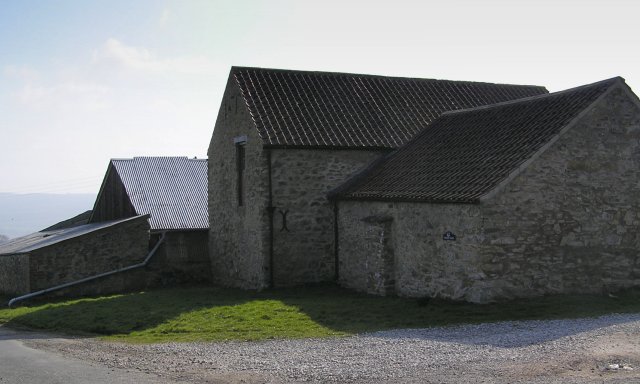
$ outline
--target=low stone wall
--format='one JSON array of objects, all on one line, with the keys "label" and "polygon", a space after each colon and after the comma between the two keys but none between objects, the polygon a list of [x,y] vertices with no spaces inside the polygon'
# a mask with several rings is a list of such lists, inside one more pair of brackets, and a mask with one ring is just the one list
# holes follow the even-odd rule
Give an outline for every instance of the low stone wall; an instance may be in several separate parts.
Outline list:
[{"label": "low stone wall", "polygon": [[[32,251],[29,260],[30,292],[44,289],[142,262],[148,253],[149,236],[148,238],[149,225],[145,216],[136,220],[132,220],[63,241]],[[83,287],[83,294],[97,294],[112,291],[120,291],[119,287],[115,285],[111,287],[104,287],[94,292],[89,292]]]},{"label": "low stone wall", "polygon": [[29,292],[29,254],[19,254],[17,255],[0,255],[0,294],[7,295],[20,295]]}]

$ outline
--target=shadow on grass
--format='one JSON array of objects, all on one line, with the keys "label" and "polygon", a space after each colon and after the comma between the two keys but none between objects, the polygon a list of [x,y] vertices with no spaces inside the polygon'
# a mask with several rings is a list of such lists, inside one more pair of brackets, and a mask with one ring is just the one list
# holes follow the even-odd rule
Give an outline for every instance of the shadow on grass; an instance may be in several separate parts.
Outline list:
[{"label": "shadow on grass", "polygon": [[[410,299],[394,297],[378,297],[354,293],[337,288],[333,288],[317,292],[312,302],[306,299],[304,291],[300,294],[281,292],[281,299],[288,304],[297,306],[315,321],[329,328],[347,333],[374,332],[401,328],[410,329],[510,321],[535,320],[573,319],[602,316],[614,313],[637,313],[640,321],[640,289],[621,292],[614,297],[595,295],[567,295],[549,296],[483,305],[434,299]],[[620,317],[594,322],[572,322],[570,327],[546,333],[549,340],[627,321]],[[514,323],[513,332],[523,334],[530,328],[523,328]],[[446,336],[449,340],[453,336],[456,341],[477,343],[462,336],[456,339],[454,334]],[[422,336],[437,339],[438,330]],[[486,342],[480,337],[476,342],[480,344]],[[511,342],[518,344],[517,338],[512,338]],[[417,332],[410,337],[421,337]],[[484,332],[481,327],[476,327],[479,332]],[[510,341],[505,340],[503,344],[507,345]]]},{"label": "shadow on grass", "polygon": [[[8,325],[27,327],[65,333],[99,335],[123,335],[123,340],[127,340],[127,335],[142,335],[136,340],[141,342],[211,340],[257,340],[274,338],[330,336],[379,331],[400,328],[421,328],[502,321],[594,317],[614,313],[640,313],[640,290],[623,291],[616,298],[592,295],[543,297],[496,304],[478,305],[438,300],[420,300],[391,297],[378,297],[356,293],[330,285],[272,290],[256,292],[217,288],[177,288],[91,299],[82,299],[18,308],[16,314],[8,321]],[[625,321],[621,318],[612,318],[598,322],[584,322],[547,335],[545,341]],[[483,327],[477,327],[479,336],[468,340],[468,333],[456,333],[455,329],[442,331],[446,340],[476,344],[486,344],[488,339],[482,337]],[[514,337],[532,331],[514,324],[511,338],[506,337],[500,346],[516,346],[528,339]],[[440,330],[409,333],[410,337],[438,339]]]},{"label": "shadow on grass", "polygon": [[84,298],[46,303],[34,302],[28,307],[22,306],[12,310],[26,312],[10,319],[6,324],[11,327],[25,327],[77,335],[105,335],[127,334],[154,328],[183,314],[204,308],[239,305],[251,299],[252,292],[211,288],[179,288],[93,298]]}]

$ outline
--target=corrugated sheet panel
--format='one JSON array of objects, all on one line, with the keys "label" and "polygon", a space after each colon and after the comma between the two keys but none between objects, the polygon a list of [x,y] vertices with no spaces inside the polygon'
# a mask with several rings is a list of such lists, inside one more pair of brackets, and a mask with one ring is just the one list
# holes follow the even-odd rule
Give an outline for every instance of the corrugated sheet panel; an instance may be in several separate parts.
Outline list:
[{"label": "corrugated sheet panel", "polygon": [[152,230],[208,229],[209,225],[207,197],[207,159],[190,159],[186,157],[135,157],[131,159],[115,159],[111,162],[117,171],[125,187],[132,204],[138,214],[150,214],[150,225]]},{"label": "corrugated sheet panel", "polygon": [[503,102],[548,93],[544,87],[426,79],[387,77],[355,74],[298,71],[235,67],[232,71],[264,144],[275,146],[345,147],[354,148],[395,148],[405,143],[444,112]]},{"label": "corrugated sheet panel", "polygon": [[366,170],[333,191],[333,196],[351,199],[436,202],[475,202],[494,188],[521,164],[529,159],[575,118],[613,85],[625,81],[619,77],[564,91],[517,101],[444,114],[407,144],[372,165]]}]

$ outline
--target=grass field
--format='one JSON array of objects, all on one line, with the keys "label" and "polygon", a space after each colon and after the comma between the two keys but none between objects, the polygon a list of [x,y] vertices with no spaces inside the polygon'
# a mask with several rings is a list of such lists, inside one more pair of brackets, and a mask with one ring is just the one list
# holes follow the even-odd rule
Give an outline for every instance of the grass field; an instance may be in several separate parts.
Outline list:
[{"label": "grass field", "polygon": [[496,304],[478,305],[437,300],[420,300],[391,297],[387,298],[358,294],[332,286],[311,287],[253,292],[207,287],[157,290],[130,294],[52,302],[34,302],[12,309],[0,308],[0,324],[74,334],[100,335],[107,339],[139,343],[177,341],[257,340],[277,338],[329,337],[396,328],[411,328],[509,320],[569,318],[597,316],[612,313],[640,312],[640,290],[632,290],[620,293],[615,297],[591,295],[553,296]]}]

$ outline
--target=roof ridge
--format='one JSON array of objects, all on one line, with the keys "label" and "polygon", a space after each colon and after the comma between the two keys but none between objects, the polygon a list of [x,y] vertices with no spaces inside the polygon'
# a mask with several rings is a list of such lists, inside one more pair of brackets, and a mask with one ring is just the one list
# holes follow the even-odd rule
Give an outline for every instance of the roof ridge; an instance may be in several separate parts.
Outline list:
[{"label": "roof ridge", "polygon": [[352,76],[372,78],[392,79],[412,81],[428,81],[448,83],[468,84],[483,85],[481,84],[492,85],[496,85],[512,87],[530,87],[544,89],[547,93],[548,91],[545,86],[529,84],[522,84],[500,83],[476,81],[443,79],[417,77],[395,76],[384,75],[363,73],[328,71],[306,70],[275,68],[254,67],[248,66],[231,66],[231,73],[241,70],[250,70],[268,72],[311,74],[331,76]]},{"label": "roof ridge", "polygon": [[616,76],[614,77],[592,83],[579,86],[555,92],[533,96],[507,101],[470,108],[456,110],[446,111],[441,114],[440,117],[448,115],[471,112],[487,109],[495,108],[513,104],[524,103],[534,100],[543,99],[573,92],[592,87],[604,84],[610,81],[612,86],[620,81],[624,84],[626,84],[625,79],[620,76]]},{"label": "roof ridge", "polygon": [[264,145],[289,147],[300,146],[307,148],[360,148],[367,147],[396,148],[433,121],[445,110],[467,108],[530,96],[548,92],[545,87],[509,84],[479,83],[463,81],[392,77],[388,76],[242,67],[233,67],[229,82],[235,79],[234,95],[239,93]]}]

